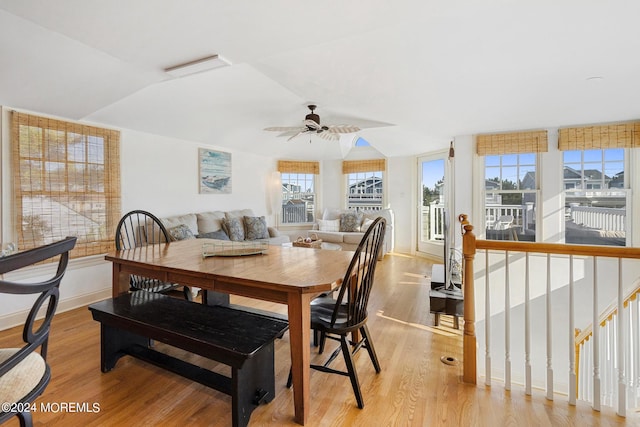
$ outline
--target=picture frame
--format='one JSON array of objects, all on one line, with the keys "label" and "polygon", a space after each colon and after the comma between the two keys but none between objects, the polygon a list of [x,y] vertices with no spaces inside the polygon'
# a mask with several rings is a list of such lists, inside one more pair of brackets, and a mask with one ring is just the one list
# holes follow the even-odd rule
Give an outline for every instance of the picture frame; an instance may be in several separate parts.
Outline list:
[{"label": "picture frame", "polygon": [[232,190],[232,164],[231,153],[201,148],[199,150],[199,194],[231,194]]}]

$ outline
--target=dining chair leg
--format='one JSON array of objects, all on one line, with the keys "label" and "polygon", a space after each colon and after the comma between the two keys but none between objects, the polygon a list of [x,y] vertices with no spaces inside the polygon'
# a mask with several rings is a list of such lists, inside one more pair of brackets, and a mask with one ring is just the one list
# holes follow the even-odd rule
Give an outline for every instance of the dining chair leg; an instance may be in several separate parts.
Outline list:
[{"label": "dining chair leg", "polygon": [[354,362],[352,357],[351,348],[346,335],[342,335],[340,340],[341,344],[342,352],[344,357],[345,363],[349,376],[356,399],[358,407],[361,409],[364,407],[363,398],[360,389],[359,382],[355,368]]},{"label": "dining chair leg", "polygon": [[292,386],[292,369],[291,367],[288,376],[286,387],[289,388],[293,387]]},{"label": "dining chair leg", "polygon": [[32,419],[31,412],[27,411],[23,412],[16,413],[19,420],[20,427],[32,427],[33,425]]},{"label": "dining chair leg", "polygon": [[319,340],[319,347],[318,354],[322,354],[324,350],[326,342],[326,332],[319,332],[320,339]]},{"label": "dining chair leg", "polygon": [[367,340],[365,345],[370,357],[376,371],[376,373],[380,373],[381,369],[373,343],[371,337],[370,333],[366,324],[362,326],[361,331],[364,340]]}]

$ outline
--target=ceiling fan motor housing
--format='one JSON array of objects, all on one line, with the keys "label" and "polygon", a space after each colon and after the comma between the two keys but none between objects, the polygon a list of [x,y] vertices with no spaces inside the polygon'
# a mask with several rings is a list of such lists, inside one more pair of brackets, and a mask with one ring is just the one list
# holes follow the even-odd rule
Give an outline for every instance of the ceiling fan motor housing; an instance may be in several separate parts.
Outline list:
[{"label": "ceiling fan motor housing", "polygon": [[305,120],[311,120],[315,121],[319,126],[320,122],[320,118],[319,115],[314,113],[315,108],[316,110],[316,105],[309,105],[308,107],[311,111],[311,113],[310,113],[305,116]]},{"label": "ceiling fan motor housing", "polygon": [[305,117],[306,120],[312,120],[319,124],[320,124],[320,119],[319,115],[318,115],[314,113],[309,113],[311,114],[307,114]]}]

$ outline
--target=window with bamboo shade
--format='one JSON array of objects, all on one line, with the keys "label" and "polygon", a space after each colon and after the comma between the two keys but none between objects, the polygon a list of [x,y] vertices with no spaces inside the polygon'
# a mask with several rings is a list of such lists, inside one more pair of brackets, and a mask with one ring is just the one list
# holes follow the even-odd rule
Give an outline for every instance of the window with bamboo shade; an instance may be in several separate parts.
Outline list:
[{"label": "window with bamboo shade", "polygon": [[597,149],[620,148],[635,148],[640,147],[640,122],[625,123],[563,128],[559,129],[558,134],[558,148],[563,151],[568,150],[584,150]]},{"label": "window with bamboo shade", "polygon": [[297,161],[279,160],[277,168],[281,174],[282,194],[282,206],[280,218],[280,223],[289,225],[294,224],[306,224],[315,222],[316,196],[315,190],[316,182],[316,177],[319,173],[319,162],[313,161]]},{"label": "window with bamboo shade", "polygon": [[536,131],[531,131],[491,134],[477,135],[476,139],[477,145],[477,155],[497,155],[508,154],[548,152],[548,136],[546,130],[538,130]]},{"label": "window with bamboo shade", "polygon": [[546,130],[482,135],[477,135],[476,140],[477,154],[484,156],[484,190],[485,238],[491,240],[521,240],[536,241],[536,210],[538,185],[537,172],[537,153],[548,151],[548,138]]},{"label": "window with bamboo shade", "polygon": [[347,190],[346,199],[346,207],[349,209],[364,210],[378,210],[383,208],[384,182],[383,172],[386,170],[386,159],[373,159],[369,160],[343,161],[342,170],[346,177],[346,186]]},{"label": "window with bamboo shade", "polygon": [[121,213],[120,178],[120,135],[118,131],[47,118],[13,111],[11,135],[15,224],[15,230],[19,250],[24,250],[50,243],[68,236],[75,236],[79,238],[71,256],[78,257],[104,253],[113,249],[115,229]]},{"label": "window with bamboo shade", "polygon": [[626,220],[631,215],[630,191],[626,172],[628,163],[626,149],[638,147],[637,135],[640,128],[640,122],[584,126],[558,129],[558,147],[563,153],[563,181],[566,219],[565,224],[565,243],[619,246],[626,246],[630,234],[628,227],[634,222]]}]

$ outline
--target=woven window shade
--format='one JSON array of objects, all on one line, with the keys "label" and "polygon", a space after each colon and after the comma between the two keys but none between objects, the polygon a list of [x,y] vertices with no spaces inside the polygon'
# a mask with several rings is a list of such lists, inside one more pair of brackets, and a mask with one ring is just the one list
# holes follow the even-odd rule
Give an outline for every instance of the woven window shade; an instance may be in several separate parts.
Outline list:
[{"label": "woven window shade", "polygon": [[121,213],[120,180],[120,133],[116,131],[40,117],[13,111],[11,133],[15,223],[18,247],[22,251],[62,239],[67,236],[78,236],[78,241],[70,256],[77,257],[100,254],[113,250],[115,231]]},{"label": "woven window shade", "polygon": [[385,171],[386,169],[386,159],[373,159],[371,160],[347,161],[343,161],[342,170],[344,175],[345,174],[362,172]]},{"label": "woven window shade", "polygon": [[494,134],[477,135],[477,155],[493,155],[546,152],[548,151],[548,138],[546,130],[534,131]]},{"label": "woven window shade", "polygon": [[315,174],[319,174],[319,162],[309,161],[291,161],[279,160],[277,166],[278,172],[283,173],[296,173]]},{"label": "woven window shade", "polygon": [[595,149],[618,148],[634,148],[640,146],[640,122],[634,122],[630,123],[566,128],[559,129],[558,146],[559,150],[582,150]]}]

